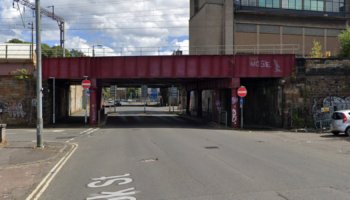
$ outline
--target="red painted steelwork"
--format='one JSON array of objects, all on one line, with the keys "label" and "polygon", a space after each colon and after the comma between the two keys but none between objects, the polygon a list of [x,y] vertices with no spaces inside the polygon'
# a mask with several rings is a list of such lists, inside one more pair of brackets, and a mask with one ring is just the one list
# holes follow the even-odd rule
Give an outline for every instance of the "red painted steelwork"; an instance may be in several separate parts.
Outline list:
[{"label": "red painted steelwork", "polygon": [[291,75],[292,71],[295,61],[295,55],[248,55],[250,56],[244,55],[235,56],[235,62],[234,77],[263,77],[270,78],[286,77]]},{"label": "red painted steelwork", "polygon": [[203,55],[199,56],[155,56],[123,57],[92,57],[70,58],[51,58],[43,60],[43,78],[55,77],[57,79],[81,79],[85,76],[98,79],[126,79],[151,78],[155,79],[160,78],[221,78],[244,77],[285,77],[291,74],[295,59],[294,55],[240,55],[236,56],[230,55]]}]

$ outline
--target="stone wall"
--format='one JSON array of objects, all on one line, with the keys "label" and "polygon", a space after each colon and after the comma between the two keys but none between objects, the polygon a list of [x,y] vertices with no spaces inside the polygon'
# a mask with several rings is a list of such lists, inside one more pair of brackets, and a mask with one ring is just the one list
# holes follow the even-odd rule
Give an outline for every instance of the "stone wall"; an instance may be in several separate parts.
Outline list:
[{"label": "stone wall", "polygon": [[11,76],[2,76],[0,79],[1,84],[0,85],[0,123],[6,123],[9,127],[24,126],[30,126],[36,124],[36,113],[35,84],[35,80],[31,77],[28,79],[22,80],[18,80]]},{"label": "stone wall", "polygon": [[296,68],[297,69],[293,76],[287,79],[284,86],[285,104],[284,108],[286,125],[288,127],[307,127],[320,129],[329,127],[332,113],[336,110],[350,109],[350,60],[310,59],[299,62]]}]

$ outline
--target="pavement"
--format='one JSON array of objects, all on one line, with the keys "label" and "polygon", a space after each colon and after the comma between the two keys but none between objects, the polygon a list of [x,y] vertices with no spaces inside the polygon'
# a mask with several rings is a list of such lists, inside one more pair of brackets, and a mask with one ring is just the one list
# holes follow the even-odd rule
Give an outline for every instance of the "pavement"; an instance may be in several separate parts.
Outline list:
[{"label": "pavement", "polygon": [[27,199],[28,196],[48,173],[49,173],[51,168],[53,167],[69,148],[70,144],[66,143],[50,142],[44,144],[45,148],[36,148],[36,143],[29,141],[7,141],[7,144],[0,144],[0,200],[20,200]]}]

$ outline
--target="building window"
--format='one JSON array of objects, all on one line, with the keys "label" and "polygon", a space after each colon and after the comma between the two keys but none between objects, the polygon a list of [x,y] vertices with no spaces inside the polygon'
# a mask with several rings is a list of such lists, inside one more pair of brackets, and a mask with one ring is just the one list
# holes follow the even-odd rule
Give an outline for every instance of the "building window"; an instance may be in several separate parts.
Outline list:
[{"label": "building window", "polygon": [[344,0],[237,0],[235,1],[239,1],[241,6],[259,7],[264,8],[276,8],[280,9],[301,10],[313,11],[324,12],[333,12],[335,13],[344,12]]},{"label": "building window", "polygon": [[259,3],[258,7],[259,5],[259,7],[270,8],[280,8],[280,1],[278,0],[259,0],[258,4]]}]

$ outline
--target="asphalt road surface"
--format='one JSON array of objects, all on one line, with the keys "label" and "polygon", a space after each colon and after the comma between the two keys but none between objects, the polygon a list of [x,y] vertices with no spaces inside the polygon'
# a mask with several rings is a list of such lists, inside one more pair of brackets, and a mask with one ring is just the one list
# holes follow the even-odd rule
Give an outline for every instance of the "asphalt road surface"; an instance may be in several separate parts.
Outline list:
[{"label": "asphalt road surface", "polygon": [[105,128],[97,129],[92,132],[74,140],[79,146],[77,150],[51,183],[40,199],[47,200],[111,199],[118,200],[238,200],[350,200],[350,144],[347,138],[328,135],[283,133],[285,132],[249,131],[238,131],[216,128],[182,118],[175,115],[152,108],[145,114],[142,108],[131,107],[127,108],[118,108],[118,112],[110,115]]}]

